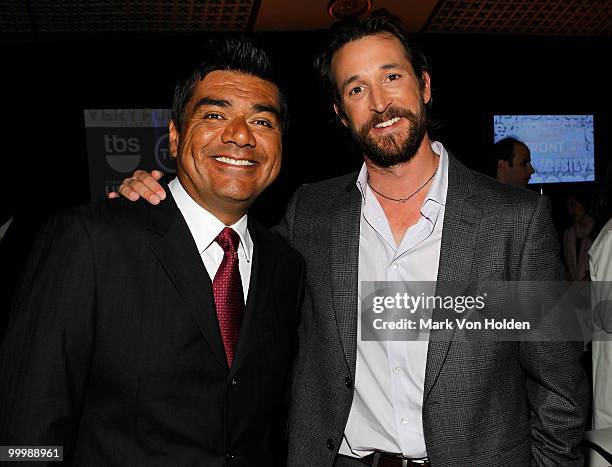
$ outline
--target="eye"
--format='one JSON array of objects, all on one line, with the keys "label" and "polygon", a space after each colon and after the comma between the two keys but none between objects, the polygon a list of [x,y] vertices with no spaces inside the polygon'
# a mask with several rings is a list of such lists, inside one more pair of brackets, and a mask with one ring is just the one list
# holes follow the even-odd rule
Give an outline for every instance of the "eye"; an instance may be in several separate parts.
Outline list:
[{"label": "eye", "polygon": [[392,73],[387,76],[388,80],[393,81],[394,81],[400,78],[401,76],[400,74],[396,73]]},{"label": "eye", "polygon": [[364,90],[363,89],[361,86],[357,86],[349,90],[349,96],[355,95],[360,93]]},{"label": "eye", "polygon": [[273,126],[268,120],[262,119],[257,119],[252,122],[257,125],[266,127],[271,128],[273,128]]},{"label": "eye", "polygon": [[217,113],[209,113],[204,116],[205,119],[218,120],[220,120],[224,118],[221,114]]}]

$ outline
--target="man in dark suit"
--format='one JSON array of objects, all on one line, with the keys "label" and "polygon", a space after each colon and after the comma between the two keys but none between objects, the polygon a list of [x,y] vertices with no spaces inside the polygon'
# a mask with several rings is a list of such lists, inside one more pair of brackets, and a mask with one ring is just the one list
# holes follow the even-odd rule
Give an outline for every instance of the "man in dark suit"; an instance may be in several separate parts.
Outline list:
[{"label": "man in dark suit", "polygon": [[170,151],[177,160],[177,177],[167,187],[171,195],[160,207],[117,199],[71,209],[56,216],[41,232],[17,294],[13,316],[0,355],[0,445],[63,445],[64,455],[73,465],[186,466],[267,466],[285,462],[284,398],[295,345],[304,261],[280,239],[246,216],[250,204],[277,177],[281,162],[281,134],[287,117],[283,95],[272,81],[268,56],[245,38],[214,41],[204,53],[206,61],[176,86],[170,130]]},{"label": "man in dark suit", "polygon": [[[527,191],[503,185],[467,169],[439,143],[428,139],[426,109],[431,99],[431,80],[426,61],[394,18],[385,14],[334,28],[329,46],[317,60],[320,77],[330,90],[337,115],[363,149],[364,164],[360,172],[300,188],[293,197],[278,232],[305,257],[308,272],[289,420],[289,465],[302,467],[361,466],[468,466],[583,465],[579,446],[583,436],[588,390],[580,362],[581,348],[574,342],[459,342],[451,332],[433,330],[426,341],[364,341],[360,335],[360,285],[365,281],[437,281],[436,296],[459,294],[452,282],[486,279],[508,281],[563,280],[564,272],[546,198]],[[162,194],[147,174],[140,172],[120,189],[123,196]],[[442,319],[442,311],[434,310],[434,318]]]}]

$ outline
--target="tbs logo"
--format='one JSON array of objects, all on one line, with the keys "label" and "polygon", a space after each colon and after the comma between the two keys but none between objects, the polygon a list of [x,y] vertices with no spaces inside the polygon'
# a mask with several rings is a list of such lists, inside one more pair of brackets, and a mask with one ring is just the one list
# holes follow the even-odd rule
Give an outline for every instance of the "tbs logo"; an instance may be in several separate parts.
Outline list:
[{"label": "tbs logo", "polygon": [[106,160],[110,167],[116,171],[122,173],[126,173],[131,172],[138,167],[141,159],[139,138],[134,137],[124,138],[114,134],[108,134],[104,136],[104,146],[106,154]]},{"label": "tbs logo", "polygon": [[176,165],[175,161],[169,153],[168,144],[169,137],[169,133],[165,133],[156,141],[154,151],[156,161],[161,170],[167,173],[176,173]]}]

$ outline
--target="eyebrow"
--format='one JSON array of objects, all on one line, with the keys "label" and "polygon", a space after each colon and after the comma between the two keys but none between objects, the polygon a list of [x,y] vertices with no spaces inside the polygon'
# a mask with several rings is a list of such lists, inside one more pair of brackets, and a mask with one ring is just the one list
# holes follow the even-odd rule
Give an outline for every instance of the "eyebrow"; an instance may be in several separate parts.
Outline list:
[{"label": "eyebrow", "polygon": [[[210,105],[224,108],[233,106],[232,105],[231,101],[224,99],[217,99],[205,96],[196,103],[194,107],[194,112],[198,110],[200,107]],[[255,113],[264,112],[269,112],[273,114],[280,119],[280,110],[276,107],[272,105],[266,104],[256,103],[251,106]]]},{"label": "eyebrow", "polygon": [[397,63],[390,63],[388,64],[384,64],[379,68],[385,70],[397,68],[401,68],[401,65]]},{"label": "eyebrow", "polygon": [[[358,80],[359,79],[359,75],[357,74],[350,77],[343,82],[341,89],[343,91],[350,84]],[[401,65],[397,63],[390,63],[388,64],[384,64],[379,67],[381,70],[385,70],[397,68],[401,68]]]},{"label": "eyebrow", "polygon": [[280,110],[276,107],[272,105],[256,103],[252,105],[253,110],[258,113],[261,112],[268,112],[274,114],[279,120],[280,118]]},{"label": "eyebrow", "polygon": [[220,107],[231,107],[231,102],[225,99],[216,99],[206,96],[205,96],[196,103],[194,107],[194,112],[203,106],[210,105]]}]

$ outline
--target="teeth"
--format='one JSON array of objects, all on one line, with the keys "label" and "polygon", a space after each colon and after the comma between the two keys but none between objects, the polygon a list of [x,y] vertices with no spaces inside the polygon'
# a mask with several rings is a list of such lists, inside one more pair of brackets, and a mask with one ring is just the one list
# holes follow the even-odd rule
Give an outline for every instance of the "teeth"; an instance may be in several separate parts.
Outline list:
[{"label": "teeth", "polygon": [[214,157],[215,160],[226,163],[231,165],[242,166],[248,166],[255,165],[254,163],[248,160],[244,159],[234,159],[222,156],[218,156],[220,157]]},{"label": "teeth", "polygon": [[392,125],[400,120],[400,117],[395,117],[391,119],[376,125],[375,124],[375,128],[384,128],[389,126]]}]

